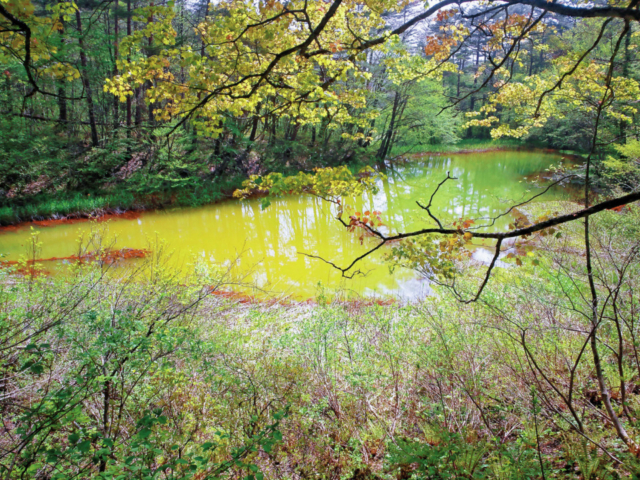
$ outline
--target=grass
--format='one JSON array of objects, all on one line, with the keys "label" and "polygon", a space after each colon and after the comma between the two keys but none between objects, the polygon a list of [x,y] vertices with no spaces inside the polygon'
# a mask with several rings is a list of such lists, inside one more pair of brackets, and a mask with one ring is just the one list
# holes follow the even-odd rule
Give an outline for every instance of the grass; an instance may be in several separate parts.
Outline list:
[{"label": "grass", "polygon": [[455,152],[471,150],[482,150],[496,148],[515,148],[524,146],[523,142],[513,139],[503,139],[499,140],[485,139],[461,139],[457,144],[439,144],[435,145],[427,144],[421,144],[410,148],[403,145],[397,145],[392,148],[391,157],[408,153],[420,153],[424,152],[443,153]]},{"label": "grass", "polygon": [[425,145],[420,149],[425,152],[456,152],[470,150],[481,150],[495,148],[513,148],[525,146],[521,141],[514,139],[503,139],[497,140],[487,139],[483,140],[473,139],[463,139],[453,145]]},{"label": "grass", "polygon": [[127,190],[117,193],[100,195],[70,194],[55,196],[43,196],[25,205],[6,205],[0,207],[0,225],[8,225],[28,221],[67,217],[76,218],[88,217],[137,209],[172,207],[200,206],[218,201],[239,186],[239,180],[213,182],[209,186],[178,192],[167,192],[150,195],[138,195]]},{"label": "grass", "polygon": [[116,211],[128,210],[141,206],[131,193],[124,192],[118,194],[92,197],[78,194],[64,198],[46,198],[34,203],[18,206],[8,206],[0,207],[0,224],[7,225],[24,221],[37,220],[64,217],[80,217]]},{"label": "grass", "polygon": [[[473,151],[481,151],[493,149],[504,149],[529,148],[533,149],[540,148],[545,149],[549,147],[543,144],[526,142],[517,139],[507,138],[498,140],[488,139],[461,139],[457,144],[445,144],[435,145],[423,144],[410,151],[409,153],[421,153],[425,152],[442,153],[449,153]],[[392,151],[391,156],[400,155],[407,153],[407,147],[395,146]],[[576,154],[581,153],[567,150],[561,150],[558,152],[566,154]]]}]

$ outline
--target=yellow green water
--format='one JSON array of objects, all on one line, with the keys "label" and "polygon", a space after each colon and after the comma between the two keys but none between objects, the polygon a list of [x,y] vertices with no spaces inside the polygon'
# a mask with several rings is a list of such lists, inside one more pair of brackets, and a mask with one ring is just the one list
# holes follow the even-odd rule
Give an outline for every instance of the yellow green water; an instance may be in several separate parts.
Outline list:
[{"label": "yellow green water", "polygon": [[[253,271],[251,281],[271,291],[288,294],[297,299],[313,298],[324,288],[330,292],[339,289],[367,297],[392,295],[411,298],[420,297],[428,291],[428,284],[411,271],[400,269],[391,274],[382,260],[383,251],[368,258],[359,268],[369,273],[350,280],[342,278],[339,272],[323,262],[303,256],[301,252],[322,256],[339,265],[345,265],[373,245],[374,240],[366,238],[362,246],[356,234],[346,232],[335,219],[331,207],[314,197],[296,196],[274,200],[266,210],[261,210],[259,200],[239,201],[232,200],[208,206],[143,213],[139,219],[114,219],[109,221],[109,234],[117,236],[117,248],[147,248],[149,237],[161,237],[175,253],[171,260],[173,268],[185,268],[194,255],[220,264],[239,256],[242,268]],[[388,177],[376,195],[366,195],[355,203],[358,210],[382,211],[381,219],[390,231],[404,231],[433,224],[425,212],[416,206],[416,201],[427,202],[436,185],[450,172],[458,180],[446,182],[434,202],[434,210],[445,220],[496,216],[511,205],[540,192],[540,184],[525,179],[562,162],[560,155],[525,152],[491,152],[461,155],[423,156],[387,171]],[[88,223],[39,228],[43,258],[71,256],[77,251],[76,241],[79,231],[91,229]],[[18,260],[31,231],[26,227],[17,230],[0,232],[0,253],[5,254],[5,260]],[[569,192],[555,186],[542,200],[566,198]],[[493,229],[503,229],[514,219],[508,216],[496,223]]]}]

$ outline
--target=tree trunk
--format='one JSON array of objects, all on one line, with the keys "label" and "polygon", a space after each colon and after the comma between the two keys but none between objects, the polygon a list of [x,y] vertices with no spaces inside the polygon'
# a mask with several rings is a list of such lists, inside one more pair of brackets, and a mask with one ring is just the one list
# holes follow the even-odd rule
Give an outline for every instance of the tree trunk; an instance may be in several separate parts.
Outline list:
[{"label": "tree trunk", "polygon": [[[115,0],[114,5],[114,69],[113,74],[115,78],[118,74],[118,70],[117,63],[119,58],[118,41],[119,30],[118,23],[118,14],[119,0]],[[117,129],[119,124],[119,97],[114,95],[114,129]]]},{"label": "tree trunk", "polygon": [[[57,98],[59,110],[59,122],[62,124],[66,124],[68,120],[68,114],[66,96],[66,90],[64,84],[64,80],[62,80],[58,87],[58,98]],[[64,38],[64,24],[61,19],[58,31],[61,37]]]},{"label": "tree trunk", "polygon": [[59,119],[60,124],[66,124],[68,121],[68,114],[66,98],[66,93],[64,85],[59,85],[58,90],[58,95]]},{"label": "tree trunk", "polygon": [[135,114],[135,125],[140,126],[142,122],[142,105],[144,93],[143,86],[139,86],[134,89],[134,96],[136,101]]},{"label": "tree trunk", "polygon": [[[130,135],[130,128],[132,124],[132,96],[128,94],[126,102],[126,125],[128,128],[128,135]],[[130,36],[132,35],[132,23],[131,0],[127,0],[127,35]],[[130,62],[130,52],[128,52],[127,61]]]},{"label": "tree trunk", "polygon": [[[206,53],[205,50],[205,42],[203,37],[201,40],[201,53],[200,51],[201,57],[203,57],[204,58]],[[206,19],[210,12],[210,0],[208,0],[206,5],[205,14],[205,21]]]},{"label": "tree trunk", "polygon": [[251,132],[249,137],[249,141],[251,142],[255,141],[255,140],[257,133],[257,129],[259,122],[260,117],[259,115],[261,107],[261,103],[258,103],[252,120],[252,127]]},{"label": "tree trunk", "polygon": [[399,112],[397,116],[397,120],[395,122],[395,126],[393,134],[390,142],[387,146],[387,153],[391,150],[396,141],[397,135],[399,130],[398,125],[401,125],[402,120],[405,109],[408,102],[408,95],[403,99],[401,99],[399,110]]},{"label": "tree trunk", "polygon": [[[629,53],[631,31],[631,27],[627,31],[625,36],[624,51],[622,70],[622,76],[625,78],[629,78],[630,51]],[[626,122],[621,119],[619,125],[621,141],[626,143]]]},{"label": "tree trunk", "polygon": [[86,54],[84,48],[84,44],[82,36],[82,29],[81,14],[79,9],[76,9],[76,17],[77,29],[79,33],[80,58],[83,71],[82,72],[82,81],[85,91],[89,116],[89,120],[91,132],[92,146],[97,147],[99,143],[95,117],[95,113],[92,92],[87,70],[88,68],[88,63]]},{"label": "tree trunk", "polygon": [[458,70],[457,81],[457,98],[461,97],[460,96],[460,90],[461,76],[464,69],[465,61],[464,57],[460,62]]},{"label": "tree trunk", "polygon": [[[153,125],[154,121],[154,112],[153,114],[154,107],[154,103],[149,103],[148,108],[148,120],[150,125]],[[152,47],[154,38],[151,34],[148,39],[148,44],[150,48]],[[148,19],[148,23],[153,24],[154,18],[152,13]],[[148,82],[147,81],[148,85],[147,89],[154,86],[152,82]],[[155,5],[152,0],[150,6],[152,9]]]},{"label": "tree trunk", "polygon": [[396,90],[390,123],[386,133],[383,139],[379,150],[377,156],[380,161],[382,161],[385,159],[388,152],[394,130],[395,121],[397,113],[400,100],[400,93]]}]

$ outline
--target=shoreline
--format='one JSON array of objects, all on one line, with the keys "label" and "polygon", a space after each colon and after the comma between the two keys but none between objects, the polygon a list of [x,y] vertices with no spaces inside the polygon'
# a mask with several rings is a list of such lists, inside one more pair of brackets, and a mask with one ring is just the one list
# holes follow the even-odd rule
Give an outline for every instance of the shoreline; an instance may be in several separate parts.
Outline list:
[{"label": "shoreline", "polygon": [[[35,227],[51,227],[59,225],[81,223],[93,221],[102,222],[117,218],[132,219],[138,219],[144,212],[165,210],[169,208],[188,208],[188,205],[181,205],[171,202],[158,204],[157,202],[141,202],[130,208],[100,208],[92,210],[74,212],[66,215],[53,214],[42,218],[5,223],[0,223],[0,234],[11,231],[16,231],[24,228]],[[431,156],[462,155],[508,151],[525,151],[559,155],[576,160],[581,158],[579,154],[571,153],[563,154],[561,150],[521,146],[496,146],[485,148],[472,148],[454,151],[427,151],[397,156],[390,162],[404,161]],[[202,205],[210,205],[229,200],[233,198],[233,192],[223,192],[222,198]]]},{"label": "shoreline", "polygon": [[418,157],[433,156],[456,155],[465,155],[482,153],[503,152],[507,151],[526,152],[548,154],[560,155],[566,158],[575,160],[582,159],[581,155],[577,153],[555,149],[547,148],[520,146],[494,146],[496,147],[480,148],[475,148],[447,151],[427,151],[408,154],[406,156],[411,158]]},{"label": "shoreline", "polygon": [[0,226],[0,234],[4,232],[15,231],[30,227],[54,227],[60,225],[83,223],[92,221],[103,222],[116,218],[121,218],[134,220],[138,218],[145,212],[154,210],[154,208],[148,208],[140,207],[119,211],[119,209],[110,209],[103,213],[96,215],[95,212],[81,212],[57,218],[52,217],[48,219],[38,220],[21,221],[16,223]]},{"label": "shoreline", "polygon": [[[91,210],[90,209],[71,213],[66,215],[54,214],[42,218],[27,220],[22,220],[11,223],[0,223],[0,234],[9,231],[14,231],[32,226],[43,227],[51,227],[59,225],[81,223],[93,221],[102,222],[118,218],[130,219],[134,220],[140,217],[144,212],[161,211],[173,208],[194,208],[198,206],[211,205],[231,199],[233,192],[222,192],[222,197],[216,200],[196,205],[181,204],[173,200],[160,203],[153,201],[146,203],[143,201],[135,202],[132,207],[102,207]],[[95,198],[110,198],[107,196]]]}]

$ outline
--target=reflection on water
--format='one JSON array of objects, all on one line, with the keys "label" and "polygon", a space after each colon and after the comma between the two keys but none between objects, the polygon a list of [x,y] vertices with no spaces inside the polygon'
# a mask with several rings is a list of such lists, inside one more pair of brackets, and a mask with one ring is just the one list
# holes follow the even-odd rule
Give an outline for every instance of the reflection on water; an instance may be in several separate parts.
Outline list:
[{"label": "reflection on water", "polygon": [[[361,295],[395,295],[411,298],[423,296],[429,292],[429,286],[410,271],[396,270],[392,276],[381,260],[383,251],[372,255],[359,268],[367,274],[350,280],[343,279],[337,271],[325,263],[299,254],[303,252],[324,257],[344,266],[375,242],[367,238],[361,246],[356,234],[345,232],[334,218],[330,206],[313,197],[290,197],[274,200],[268,209],[261,211],[259,201],[230,201],[198,208],[144,213],[139,219],[115,219],[110,221],[109,232],[117,235],[117,248],[143,248],[147,246],[147,238],[156,234],[167,242],[176,252],[173,261],[176,268],[182,268],[194,254],[217,263],[232,259],[241,253],[241,264],[246,268],[255,267],[253,280],[273,290],[290,294],[297,298],[308,298],[316,295],[320,285],[330,289],[343,288]],[[476,154],[426,157],[387,170],[388,177],[376,195],[366,195],[354,202],[357,210],[381,210],[386,232],[405,231],[433,224],[426,213],[416,205],[416,200],[427,204],[434,189],[446,176],[447,171],[458,180],[445,182],[434,201],[432,210],[444,221],[495,216],[504,211],[511,205],[539,192],[541,188],[522,179],[561,162],[558,155],[521,152],[492,152]],[[75,252],[78,230],[90,228],[87,223],[40,228],[43,258],[68,256]],[[0,251],[15,261],[24,251],[23,245],[30,231],[26,228],[15,231],[0,232]],[[554,188],[542,199],[558,199],[567,195],[561,188]],[[504,229],[512,219],[508,216],[495,223],[494,229]]]}]

